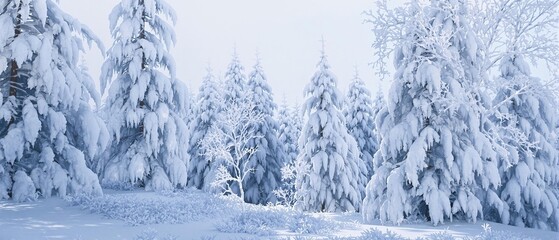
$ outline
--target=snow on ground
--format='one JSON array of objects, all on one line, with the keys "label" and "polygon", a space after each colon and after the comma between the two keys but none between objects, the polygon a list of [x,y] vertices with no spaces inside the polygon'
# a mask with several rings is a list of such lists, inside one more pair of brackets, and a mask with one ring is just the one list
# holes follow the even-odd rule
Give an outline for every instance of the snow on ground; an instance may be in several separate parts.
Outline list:
[{"label": "snow on ground", "polygon": [[[209,239],[332,239],[397,239],[408,238],[451,239],[450,236],[460,239],[505,239],[509,240],[530,238],[547,240],[559,239],[559,233],[532,229],[521,228],[488,222],[466,223],[460,222],[448,223],[435,227],[428,223],[412,223],[399,226],[383,225],[379,222],[372,224],[363,224],[360,214],[350,213],[319,213],[315,214],[299,213],[283,207],[275,206],[265,207],[239,203],[234,198],[216,197],[197,191],[190,190],[177,193],[158,193],[138,191],[115,191],[107,190],[102,198],[76,197],[64,200],[57,198],[43,199],[28,203],[17,203],[10,201],[0,201],[0,240],[7,239]],[[490,226],[492,235],[485,231],[483,225]]]}]

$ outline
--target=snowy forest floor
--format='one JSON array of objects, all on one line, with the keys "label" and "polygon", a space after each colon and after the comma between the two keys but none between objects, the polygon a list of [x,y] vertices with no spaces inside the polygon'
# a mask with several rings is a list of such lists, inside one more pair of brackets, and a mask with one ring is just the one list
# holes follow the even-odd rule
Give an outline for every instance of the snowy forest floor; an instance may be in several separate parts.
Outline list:
[{"label": "snowy forest floor", "polygon": [[281,206],[257,206],[240,203],[231,198],[214,196],[193,190],[175,193],[158,193],[138,191],[122,191],[106,190],[104,197],[76,197],[64,199],[57,198],[43,199],[27,203],[17,203],[10,201],[0,201],[0,239],[181,239],[333,239],[414,239],[418,238],[447,240],[454,239],[559,239],[559,233],[532,229],[522,228],[487,222],[468,223],[460,222],[447,223],[436,227],[428,223],[407,223],[399,226],[383,225],[379,222],[368,224],[364,224],[359,213],[320,213],[314,214],[300,213]]}]

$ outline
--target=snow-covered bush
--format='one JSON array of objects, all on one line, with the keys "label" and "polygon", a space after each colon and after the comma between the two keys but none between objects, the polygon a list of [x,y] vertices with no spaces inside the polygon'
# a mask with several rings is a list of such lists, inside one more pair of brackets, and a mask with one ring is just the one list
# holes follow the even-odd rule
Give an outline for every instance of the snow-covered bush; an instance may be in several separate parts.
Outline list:
[{"label": "snow-covered bush", "polygon": [[298,212],[292,209],[281,206],[262,206],[246,205],[239,211],[234,213],[232,217],[224,219],[216,224],[216,228],[221,232],[234,233],[244,233],[253,234],[261,236],[275,236],[277,229],[286,229],[293,233],[302,234],[330,234],[341,226],[325,219],[313,216],[307,213]]},{"label": "snow-covered bush", "polygon": [[288,219],[288,229],[292,232],[300,234],[329,234],[334,232],[341,227],[337,224],[322,218],[313,216],[306,213],[298,212],[292,212]]},{"label": "snow-covered bush", "polygon": [[56,0],[27,0],[23,1],[0,1],[0,28],[2,32],[0,38],[0,200],[12,197],[18,201],[33,199],[38,195],[45,197],[78,193],[102,194],[97,177],[89,168],[98,154],[104,150],[108,142],[108,134],[104,123],[95,115],[90,106],[90,100],[99,105],[99,95],[92,80],[85,71],[79,67],[79,59],[84,50],[84,41],[90,44],[94,42],[102,49],[102,44],[88,28],[60,9]]},{"label": "snow-covered bush", "polygon": [[359,157],[359,150],[355,141],[348,132],[344,117],[341,111],[343,99],[337,87],[337,80],[331,71],[323,50],[316,72],[305,89],[306,100],[303,106],[303,111],[307,117],[307,121],[303,128],[299,141],[300,153],[297,159],[297,176],[296,180],[297,198],[297,207],[303,210],[316,212],[353,211],[360,211],[363,188],[362,183],[366,181],[366,166]]},{"label": "snow-covered bush", "polygon": [[245,211],[237,214],[229,218],[224,221],[218,222],[215,226],[218,231],[228,233],[244,233],[256,235],[261,236],[272,236],[276,234],[274,228],[280,227],[281,219],[279,219],[275,216],[265,215],[260,212]]},{"label": "snow-covered bush", "polygon": [[150,228],[148,229],[143,231],[134,238],[134,240],[177,240],[178,238],[178,236],[170,235],[166,235],[162,237],[160,237],[158,231],[152,228]]},{"label": "snow-covered bush", "polygon": [[188,160],[187,147],[188,141],[188,128],[185,121],[188,110],[189,93],[183,83],[175,78],[176,65],[168,50],[175,41],[175,35],[171,25],[164,20],[166,16],[175,23],[176,15],[172,7],[163,0],[141,0],[135,1],[123,0],[115,6],[110,16],[110,27],[114,43],[108,52],[108,56],[102,68],[101,83],[103,92],[110,85],[105,108],[109,131],[114,141],[101,176],[104,183],[117,182],[130,182],[149,190],[167,190],[185,186],[187,182],[187,168]]}]

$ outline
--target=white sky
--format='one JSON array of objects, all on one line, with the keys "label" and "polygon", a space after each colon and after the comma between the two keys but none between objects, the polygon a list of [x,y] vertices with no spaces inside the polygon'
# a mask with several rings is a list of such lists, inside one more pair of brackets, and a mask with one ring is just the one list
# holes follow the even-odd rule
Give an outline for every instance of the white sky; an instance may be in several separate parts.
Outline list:
[{"label": "white sky", "polygon": [[[278,104],[285,95],[290,103],[302,102],[304,86],[309,82],[319,58],[322,35],[326,42],[326,50],[332,70],[338,77],[339,88],[344,91],[348,87],[356,66],[374,96],[380,83],[369,65],[372,59],[373,50],[370,46],[372,37],[367,25],[362,23],[364,18],[362,12],[374,6],[374,0],[284,0],[278,1],[260,0],[167,0],[177,12],[178,20],[175,30],[177,34],[177,43],[172,52],[177,64],[177,76],[189,86],[193,91],[197,92],[201,81],[206,72],[206,68],[210,62],[217,76],[222,77],[231,57],[235,45],[247,75],[254,64],[256,50],[260,53],[263,66],[275,96]],[[118,1],[112,0],[60,0],[61,7],[80,21],[90,27],[103,41],[107,49],[113,43],[109,33],[108,15]],[[100,67],[103,60],[97,50],[86,57],[93,79],[98,79]],[[388,83],[382,83],[385,88]]]}]

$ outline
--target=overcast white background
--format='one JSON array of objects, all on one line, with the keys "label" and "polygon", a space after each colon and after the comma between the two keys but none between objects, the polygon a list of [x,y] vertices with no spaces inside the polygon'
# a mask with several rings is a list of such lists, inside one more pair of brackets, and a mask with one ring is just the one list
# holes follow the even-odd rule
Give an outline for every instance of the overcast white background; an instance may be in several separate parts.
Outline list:
[{"label": "overcast white background", "polygon": [[[255,61],[255,52],[259,52],[265,72],[272,87],[277,103],[285,95],[290,103],[303,101],[303,87],[309,82],[319,58],[321,46],[320,40],[323,35],[326,42],[326,50],[333,72],[337,75],[340,89],[345,91],[357,67],[372,93],[376,93],[380,82],[369,65],[372,59],[371,40],[372,36],[368,25],[364,24],[362,12],[374,6],[374,1],[362,0],[284,0],[278,1],[258,0],[168,0],[178,14],[178,21],[174,29],[177,35],[177,44],[171,51],[177,64],[177,76],[196,93],[207,67],[210,62],[215,74],[222,78],[236,46],[247,76]],[[118,0],[60,0],[61,7],[84,24],[88,25],[103,41],[107,50],[112,43],[109,31],[108,15]],[[100,67],[103,60],[97,49],[86,57],[93,78],[98,79]]]}]

